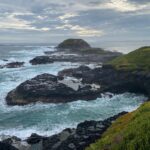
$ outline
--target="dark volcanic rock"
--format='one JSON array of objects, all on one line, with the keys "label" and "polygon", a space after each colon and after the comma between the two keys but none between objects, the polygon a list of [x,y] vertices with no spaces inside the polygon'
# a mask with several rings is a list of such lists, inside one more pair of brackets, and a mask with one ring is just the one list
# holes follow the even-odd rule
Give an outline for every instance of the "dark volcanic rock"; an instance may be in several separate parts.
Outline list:
[{"label": "dark volcanic rock", "polygon": [[77,50],[91,48],[91,46],[85,41],[81,39],[68,39],[64,41],[57,46],[58,49],[64,49]]},{"label": "dark volcanic rock", "polygon": [[[90,69],[89,67],[83,66],[73,69],[67,69],[60,72],[58,76],[47,74],[40,75],[19,85],[17,88],[8,93],[6,100],[8,105],[23,105],[39,101],[47,103],[64,103],[73,101],[78,100],[92,100],[97,98],[103,93],[107,92],[118,93],[130,92],[137,93],[141,93],[146,95],[150,98],[150,74],[146,72],[142,71],[131,71],[117,70],[109,65],[105,65],[101,68]],[[73,79],[65,80],[67,76],[78,78],[75,82]]]},{"label": "dark volcanic rock", "polygon": [[5,67],[8,68],[18,68],[23,66],[24,64],[24,62],[13,62],[6,64]]},{"label": "dark volcanic rock", "polygon": [[29,145],[30,143],[30,145],[38,143],[42,140],[46,139],[46,138],[35,133],[34,133],[26,140]]},{"label": "dark volcanic rock", "polygon": [[43,75],[39,75],[34,78],[30,80],[28,80],[19,85],[17,88],[8,93],[6,100],[8,105],[23,105],[36,102],[39,101],[47,103],[63,103],[72,101],[80,99],[83,100],[88,100],[95,99],[99,94],[99,88],[94,88],[92,85],[88,84],[83,84],[79,82],[79,83],[75,81],[69,80],[63,80],[63,78],[59,76],[55,76],[50,74],[41,74]]},{"label": "dark volcanic rock", "polygon": [[75,68],[65,69],[59,72],[58,71],[58,75],[63,77],[64,76],[70,76],[78,78],[82,78],[83,74],[85,74],[85,73],[90,71],[91,69],[87,66],[81,66],[77,68]]},{"label": "dark volcanic rock", "polygon": [[12,145],[14,142],[20,142],[21,140],[21,139],[15,136],[8,138],[2,141],[3,143]]},{"label": "dark volcanic rock", "polygon": [[42,64],[46,64],[53,63],[53,60],[48,56],[38,56],[34,58],[35,59],[30,60],[30,63],[33,65]]},{"label": "dark volcanic rock", "polygon": [[1,142],[0,143],[0,150],[18,150],[18,149],[14,147],[9,144]]},{"label": "dark volcanic rock", "polygon": [[10,62],[12,63],[8,63],[4,65],[0,65],[1,70],[3,68],[18,68],[23,67],[24,63],[25,62]]},{"label": "dark volcanic rock", "polygon": [[99,139],[106,129],[110,126],[112,122],[122,115],[126,114],[126,112],[122,112],[117,115],[114,116],[102,121],[85,121],[79,124],[78,124],[76,129],[72,129],[68,128],[64,130],[58,134],[48,137],[44,137],[34,134],[36,135],[31,135],[27,140],[29,144],[34,144],[38,143],[42,141],[43,145],[43,150],[83,150],[92,143]]},{"label": "dark volcanic rock", "polygon": [[100,91],[101,93],[106,92],[121,93],[128,92],[141,93],[146,95],[150,97],[150,74],[144,71],[140,70],[136,71],[132,71],[118,70],[114,69],[111,65],[105,65],[101,68],[97,68],[88,70],[89,69],[86,70],[78,68],[72,69],[66,69],[57,73],[61,76],[66,76],[77,77],[78,78],[82,77],[82,82],[85,83],[91,83],[89,84],[95,83],[100,85],[101,87]]},{"label": "dark volcanic rock", "polygon": [[[89,121],[85,121],[77,125],[77,128],[67,128],[65,129],[61,132],[57,134],[53,135],[49,137],[40,136],[40,135],[34,133],[29,137],[25,140],[21,141],[22,140],[16,137],[11,137],[1,142],[0,143],[0,150],[25,150],[29,149],[44,150],[83,150],[92,143],[94,142],[101,137],[101,136],[112,123],[115,120],[119,117],[127,113],[128,112],[122,112],[110,118],[109,118],[102,121],[95,121],[93,120]],[[14,144],[15,146],[15,147],[13,146]]]},{"label": "dark volcanic rock", "polygon": [[103,63],[111,60],[121,55],[121,54],[113,52],[110,53],[110,52],[103,54],[83,54],[71,55],[70,53],[68,54],[62,54],[64,55],[58,54],[58,52],[56,52],[57,55],[40,56],[38,56],[29,61],[33,65],[43,64],[47,64],[55,62],[78,62],[91,63],[95,63],[95,62],[99,63]]}]

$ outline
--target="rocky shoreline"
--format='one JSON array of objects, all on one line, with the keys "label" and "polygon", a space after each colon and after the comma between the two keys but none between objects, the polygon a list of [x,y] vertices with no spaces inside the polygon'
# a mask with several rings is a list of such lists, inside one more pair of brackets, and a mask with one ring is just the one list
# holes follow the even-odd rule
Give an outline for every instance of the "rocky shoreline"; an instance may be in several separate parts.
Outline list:
[{"label": "rocky shoreline", "polygon": [[105,92],[122,93],[126,92],[141,93],[147,95],[149,98],[150,96],[150,73],[147,72],[141,69],[139,70],[132,70],[134,71],[126,70],[119,70],[115,69],[112,65],[104,65],[100,68],[96,68],[87,70],[82,69],[82,67],[77,68],[73,69],[66,69],[58,73],[59,76],[67,76],[79,78],[82,78],[82,82],[92,84],[92,83],[97,84],[101,86],[100,91],[101,92]]},{"label": "rocky shoreline", "polygon": [[24,105],[40,101],[46,103],[64,103],[79,100],[93,100],[101,96],[101,94],[106,92],[110,92],[118,94],[126,92],[145,94],[146,96],[150,97],[150,74],[143,71],[123,71],[117,70],[110,65],[103,65],[105,66],[92,69],[86,66],[81,66],[77,68],[71,69],[66,69],[59,72],[57,76],[49,74],[45,74],[39,75],[32,79],[26,81],[21,84],[15,89],[9,92],[6,99],[8,105]]},{"label": "rocky shoreline", "polygon": [[47,64],[48,64],[56,62],[73,62],[90,63],[104,63],[113,59],[121,55],[114,52],[109,52],[105,54],[100,55],[96,54],[83,54],[81,55],[77,54],[73,54],[61,53],[56,51],[55,53],[51,54],[50,55],[47,51],[47,54],[43,56],[38,56],[29,61],[32,65]]},{"label": "rocky shoreline", "polygon": [[0,149],[3,150],[7,150],[5,149],[12,150],[34,150],[32,149],[41,150],[83,150],[92,143],[94,142],[101,137],[101,136],[112,123],[114,121],[119,117],[127,113],[128,112],[122,112],[110,118],[109,118],[102,121],[92,121],[94,120],[89,121],[85,121],[77,125],[77,128],[69,128],[65,129],[61,132],[55,135],[53,135],[49,137],[41,136],[34,133],[29,137],[25,140],[22,141],[22,140],[16,137],[10,137],[4,140],[0,143]]}]

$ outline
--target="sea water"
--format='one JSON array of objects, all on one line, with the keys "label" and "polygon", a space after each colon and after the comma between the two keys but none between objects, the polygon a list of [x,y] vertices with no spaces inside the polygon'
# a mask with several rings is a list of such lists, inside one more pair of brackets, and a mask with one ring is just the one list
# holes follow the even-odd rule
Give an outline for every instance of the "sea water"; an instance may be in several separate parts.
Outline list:
[{"label": "sea water", "polygon": [[[135,109],[146,100],[146,97],[142,95],[138,95],[131,93],[126,93],[117,95],[113,95],[113,97],[105,96],[96,99],[92,101],[83,101],[79,100],[74,102],[63,104],[44,104],[40,103],[32,104],[24,106],[7,106],[5,99],[6,96],[9,91],[17,87],[21,83],[40,74],[45,73],[50,73],[56,75],[61,69],[77,67],[81,64],[76,63],[60,62],[49,64],[32,66],[28,61],[36,56],[44,55],[44,51],[55,51],[54,46],[17,46],[8,45],[6,46],[0,46],[0,64],[3,64],[14,61],[25,61],[25,66],[20,68],[12,69],[8,68],[0,69],[0,136],[7,135],[14,135],[19,137],[23,139],[31,135],[31,133],[37,133],[37,134],[50,136],[51,135],[57,133],[66,128],[71,127],[75,127],[79,123],[86,120],[102,120],[123,111],[132,111]],[[7,59],[9,61],[3,61],[3,59]]]}]

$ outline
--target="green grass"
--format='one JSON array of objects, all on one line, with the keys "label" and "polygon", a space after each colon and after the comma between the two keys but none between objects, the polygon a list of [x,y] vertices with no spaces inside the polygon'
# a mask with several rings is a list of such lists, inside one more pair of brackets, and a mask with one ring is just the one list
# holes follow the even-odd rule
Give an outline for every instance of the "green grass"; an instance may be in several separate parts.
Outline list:
[{"label": "green grass", "polygon": [[112,61],[108,63],[112,65],[117,69],[133,70],[141,69],[150,71],[148,70],[150,70],[150,47],[144,47],[140,48],[126,55],[124,55],[113,60],[114,61]]},{"label": "green grass", "polygon": [[117,119],[111,126],[102,136],[102,138],[95,143],[90,145],[90,147],[85,150],[150,150],[150,102],[146,102],[139,108],[135,111],[131,113],[129,113]]}]

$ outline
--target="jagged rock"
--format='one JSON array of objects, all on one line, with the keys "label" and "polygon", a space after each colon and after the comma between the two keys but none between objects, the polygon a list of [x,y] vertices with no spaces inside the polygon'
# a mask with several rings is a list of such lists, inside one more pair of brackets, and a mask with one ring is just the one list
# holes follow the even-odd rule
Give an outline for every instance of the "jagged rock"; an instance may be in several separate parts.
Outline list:
[{"label": "jagged rock", "polygon": [[[8,105],[23,105],[39,101],[49,103],[62,103],[69,102],[77,100],[91,100],[95,99],[101,95],[101,94],[106,92],[119,93],[129,92],[140,93],[144,94],[150,97],[150,76],[148,72],[142,71],[133,71],[117,70],[109,65],[105,65],[101,68],[97,68],[91,69],[87,67],[83,66],[73,69],[69,69],[59,72],[57,76],[46,74],[40,75],[19,85],[17,88],[8,93],[6,100]],[[66,79],[66,75],[67,76],[78,78],[78,80],[70,79]]]},{"label": "jagged rock", "polygon": [[8,63],[4,66],[7,68],[16,68],[23,67],[24,63],[25,62],[10,62],[12,63]]},{"label": "jagged rock", "polygon": [[40,101],[42,102],[49,103],[64,103],[80,99],[83,100],[89,100],[94,99],[98,96],[100,87],[94,87],[93,85],[87,84],[83,84],[79,81],[77,79],[77,81],[70,79],[66,80],[59,76],[55,76],[50,74],[41,74],[43,75],[39,75],[34,78],[30,80],[28,80],[19,85],[17,88],[8,93],[6,100],[8,105],[23,105]]},{"label": "jagged rock", "polygon": [[102,121],[92,121],[94,120],[89,121],[85,121],[78,124],[76,128],[67,128],[65,129],[61,132],[57,134],[48,137],[37,135],[39,134],[34,133],[29,137],[25,140],[22,140],[16,137],[11,137],[0,142],[0,150],[34,150],[32,149],[41,150],[83,150],[92,143],[96,141],[95,140],[99,139],[101,136],[112,123],[115,120],[122,115],[126,114],[128,112],[122,112],[110,118],[109,118]]},{"label": "jagged rock", "polygon": [[79,66],[81,67],[70,69],[65,69],[59,72],[58,73],[59,76],[72,76],[78,78],[82,78],[82,75],[85,74],[85,73],[90,71],[91,69],[87,66]]},{"label": "jagged rock", "polygon": [[30,143],[30,145],[39,143],[40,141],[44,139],[44,137],[39,135],[35,133],[32,133],[34,134],[30,134],[32,135],[26,140],[29,145]]},{"label": "jagged rock", "polygon": [[13,143],[17,141],[21,141],[21,139],[15,136],[8,138],[4,140],[3,139],[3,143],[12,145]]},{"label": "jagged rock", "polygon": [[[78,124],[76,129],[72,129],[68,128],[64,130],[58,134],[48,137],[44,137],[37,135],[33,136],[33,135],[27,139],[33,139],[31,138],[36,137],[42,141],[43,145],[43,150],[84,150],[88,145],[92,143],[96,140],[100,138],[100,137],[106,129],[110,126],[112,122],[120,116],[125,114],[128,112],[123,112],[102,121],[85,121],[79,124]],[[36,141],[38,144],[39,140],[35,140],[34,142],[35,145],[35,141]]]},{"label": "jagged rock", "polygon": [[4,65],[0,65],[1,70],[3,68],[18,68],[23,67],[24,63],[25,62],[11,62]]},{"label": "jagged rock", "polygon": [[11,145],[6,143],[0,142],[0,150],[19,150],[13,146],[11,146]]},{"label": "jagged rock", "polygon": [[140,93],[147,95],[149,98],[150,96],[150,74],[147,72],[141,70],[135,71],[120,70],[116,70],[112,65],[105,65],[101,68],[96,68],[87,70],[79,67],[80,68],[70,69],[66,69],[64,70],[59,72],[58,74],[63,77],[63,76],[67,76],[79,78],[82,78],[82,82],[92,84],[92,83],[100,85],[100,92],[102,93],[106,92],[119,93],[129,92]]},{"label": "jagged rock", "polygon": [[33,65],[42,64],[46,64],[53,63],[53,60],[48,56],[38,56],[34,58],[35,59],[30,60],[30,63]]}]

